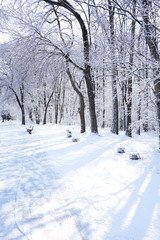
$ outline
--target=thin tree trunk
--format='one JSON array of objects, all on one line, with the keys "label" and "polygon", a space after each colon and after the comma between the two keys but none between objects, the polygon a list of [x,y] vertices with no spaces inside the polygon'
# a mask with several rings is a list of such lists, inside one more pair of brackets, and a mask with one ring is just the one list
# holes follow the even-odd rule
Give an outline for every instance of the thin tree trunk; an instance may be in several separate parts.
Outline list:
[{"label": "thin tree trunk", "polygon": [[47,120],[47,113],[49,105],[50,102],[53,96],[54,92],[54,90],[53,90],[48,100],[48,102],[46,102],[45,112],[44,113],[43,124],[45,125],[47,121],[46,118]]},{"label": "thin tree trunk", "polygon": [[156,101],[157,115],[159,134],[159,152],[160,150],[160,76],[160,57],[158,49],[158,43],[156,37],[156,26],[153,26],[150,21],[149,16],[149,1],[147,0],[142,0],[142,13],[143,23],[143,28],[145,36],[146,42],[150,50],[151,55],[153,62],[153,64],[155,68],[154,73],[155,73],[154,78],[154,86]]},{"label": "thin tree trunk", "polygon": [[58,101],[56,98],[55,107],[55,124],[59,123],[58,122],[58,112],[59,108]]},{"label": "thin tree trunk", "polygon": [[117,68],[115,61],[116,61],[115,46],[115,39],[114,22],[114,8],[112,5],[112,4],[111,0],[108,0],[109,14],[110,33],[110,42],[111,50],[112,68],[112,121],[111,132],[117,134],[119,133],[119,126],[118,126],[119,121],[118,112],[118,104],[117,87],[117,79],[118,75]]},{"label": "thin tree trunk", "polygon": [[84,110],[85,110],[84,98],[83,95],[76,85],[74,81],[71,73],[69,68],[69,64],[67,60],[66,59],[67,73],[67,74],[70,80],[72,86],[75,92],[78,94],[79,98],[80,105],[79,112],[80,116],[81,128],[81,133],[84,133],[86,131],[85,116]]},{"label": "thin tree trunk", "polygon": [[[130,76],[127,83],[127,95],[126,118],[126,134],[128,137],[132,137],[132,131],[131,127],[132,121],[132,76]],[[133,65],[134,52],[135,38],[135,27],[136,23],[135,20],[132,20],[131,29],[131,46],[129,60],[130,68],[130,72],[132,71]],[[133,16],[135,16],[136,8],[136,0],[133,0]]]},{"label": "thin tree trunk", "polygon": [[41,122],[40,117],[39,107],[37,105],[35,108],[35,112],[36,124],[40,124],[40,120]]},{"label": "thin tree trunk", "polygon": [[85,106],[84,99],[82,95],[79,95],[80,101],[80,107],[79,111],[81,124],[81,133],[84,133],[86,130],[85,117],[85,113],[84,109],[85,111]]},{"label": "thin tree trunk", "polygon": [[[149,129],[148,122],[148,114],[149,98],[149,91],[148,84],[146,84],[145,92],[144,93],[145,109],[145,120],[144,124],[143,128],[144,126],[144,130],[146,133]],[[146,43],[145,53],[146,61],[144,65],[144,80],[145,78],[147,82],[149,77],[148,71],[148,67],[149,67],[147,62],[148,56],[148,46]]]},{"label": "thin tree trunk", "polygon": [[21,110],[21,121],[22,125],[25,125],[25,114],[24,99],[24,89],[23,85],[20,89],[21,101],[19,98],[17,94],[13,88],[11,86],[10,88],[14,94],[16,98],[18,104]]},{"label": "thin tree trunk", "polygon": [[[137,117],[138,125],[136,133],[139,135],[140,135],[141,131],[141,127],[140,123],[141,117],[141,94],[139,91],[138,96],[138,104],[137,109],[138,107],[137,112]],[[140,81],[138,78],[138,87],[139,85]]]},{"label": "thin tree trunk", "polygon": [[21,99],[21,105],[22,119],[22,124],[25,125],[25,114],[24,101],[24,86],[22,82],[22,85],[20,89]]},{"label": "thin tree trunk", "polygon": [[[103,67],[103,104],[102,108],[103,106],[102,113],[102,128],[105,128],[105,112],[106,114],[105,105],[105,71],[104,66]],[[104,57],[103,59],[103,65],[104,65]]]},{"label": "thin tree trunk", "polygon": [[118,114],[118,103],[117,88],[117,84],[115,71],[117,71],[113,65],[112,80],[112,123],[111,132],[117,134],[118,136],[119,130],[119,123],[118,125],[119,120],[117,119],[119,119]]},{"label": "thin tree trunk", "polygon": [[32,109],[33,108],[29,109],[29,118],[32,122],[33,120]]},{"label": "thin tree trunk", "polygon": [[125,110],[126,102],[126,83],[124,82],[122,82],[122,124],[123,122],[122,127],[123,131],[126,131],[126,108]]},{"label": "thin tree trunk", "polygon": [[25,113],[24,106],[23,103],[21,107],[22,117],[22,125],[25,125]]},{"label": "thin tree trunk", "polygon": [[64,113],[64,105],[65,93],[65,89],[63,85],[62,93],[62,97],[61,100],[62,98],[62,103],[60,107],[59,108],[59,114],[60,112],[59,117],[60,115],[59,120],[59,125],[61,123]]},{"label": "thin tree trunk", "polygon": [[132,77],[128,79],[127,88],[127,98],[126,113],[126,136],[131,137],[132,137],[131,122],[132,124]]}]

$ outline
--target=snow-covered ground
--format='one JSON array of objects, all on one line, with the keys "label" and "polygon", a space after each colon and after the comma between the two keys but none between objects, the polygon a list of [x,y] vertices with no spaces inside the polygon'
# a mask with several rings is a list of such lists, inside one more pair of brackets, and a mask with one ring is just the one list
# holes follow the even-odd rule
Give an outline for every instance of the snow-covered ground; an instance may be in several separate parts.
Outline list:
[{"label": "snow-covered ground", "polygon": [[[88,133],[84,134],[79,134],[79,128],[74,126],[69,127],[58,125],[35,126],[32,136],[27,133],[25,127],[16,122],[0,123],[0,240],[118,240],[160,240],[160,154],[157,150],[158,144],[158,136],[150,135],[134,136],[131,140],[122,133],[118,136],[112,134],[107,130],[100,130],[100,136]],[[66,138],[66,129],[70,128],[74,137],[78,138],[79,142],[72,142],[71,138]],[[130,160],[129,155],[133,152],[138,152],[142,158],[139,160]],[[116,152],[118,147],[125,147],[126,151],[123,155]]]}]

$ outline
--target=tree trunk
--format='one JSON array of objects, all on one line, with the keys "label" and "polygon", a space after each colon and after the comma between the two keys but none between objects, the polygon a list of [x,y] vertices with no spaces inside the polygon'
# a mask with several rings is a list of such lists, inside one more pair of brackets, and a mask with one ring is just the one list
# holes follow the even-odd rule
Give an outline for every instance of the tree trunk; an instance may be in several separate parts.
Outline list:
[{"label": "tree trunk", "polygon": [[79,111],[81,124],[81,133],[84,133],[86,130],[85,117],[85,113],[84,109],[85,111],[85,106],[84,99],[82,95],[79,95],[80,101],[80,107]]},{"label": "tree trunk", "polygon": [[24,86],[22,82],[22,86],[20,88],[21,102],[21,106],[22,120],[22,124],[25,125],[25,114],[24,101]]},{"label": "tree trunk", "polygon": [[72,86],[75,92],[78,94],[79,98],[80,105],[79,112],[80,116],[81,128],[81,133],[84,133],[86,131],[85,116],[84,110],[85,110],[84,98],[83,95],[73,79],[72,75],[69,68],[69,64],[67,60],[66,59],[67,74],[70,80]]},{"label": "tree trunk", "polygon": [[54,90],[53,90],[48,100],[48,103],[45,97],[46,102],[45,106],[46,104],[45,109],[43,121],[43,125],[45,125],[47,121],[47,113],[49,105],[50,102],[53,96],[54,92]]},{"label": "tree trunk", "polygon": [[159,78],[160,74],[160,68],[158,68],[156,72],[156,74],[154,84],[155,91],[156,101],[157,117],[158,123],[158,127],[159,131],[158,129],[159,135],[159,152],[160,150],[160,76]]},{"label": "tree trunk", "polygon": [[[143,130],[146,132],[148,132],[149,128],[148,123],[148,109],[149,93],[148,84],[146,84],[146,86],[144,90],[144,94],[145,108],[145,121],[143,125]],[[144,65],[144,67],[143,78],[147,80],[145,81],[148,81],[149,74],[148,73],[148,69],[149,67],[147,62],[148,56],[148,45],[146,44],[145,54],[146,62]]]},{"label": "tree trunk", "polygon": [[59,108],[58,101],[56,101],[55,104],[55,124],[59,123],[58,122],[58,112]]},{"label": "tree trunk", "polygon": [[[127,84],[127,104],[126,109],[126,136],[131,137],[132,137],[132,131],[131,127],[132,121],[132,77],[133,76],[129,77]],[[130,68],[130,72],[132,72],[133,66],[134,49],[135,41],[135,27],[136,23],[135,20],[132,20],[131,29],[131,46],[129,60]],[[136,10],[136,0],[133,0],[133,16],[135,16]]]},{"label": "tree trunk", "polygon": [[112,68],[112,121],[111,132],[117,134],[119,133],[119,128],[118,124],[119,120],[118,113],[118,104],[117,87],[117,79],[118,75],[117,68],[115,61],[116,61],[115,46],[115,39],[114,22],[114,8],[112,5],[112,4],[111,0],[108,0],[109,16],[110,34],[110,42],[111,50]]},{"label": "tree trunk", "polygon": [[127,88],[127,97],[126,112],[126,133],[125,131],[126,136],[131,137],[132,137],[131,122],[132,124],[132,77],[128,79]]},{"label": "tree trunk", "polygon": [[72,6],[71,4],[67,3],[67,1],[60,1],[56,2],[48,0],[43,0],[53,6],[56,5],[61,6],[68,10],[68,11],[72,13],[77,20],[80,26],[82,33],[83,42],[84,60],[84,77],[86,82],[89,105],[89,107],[91,126],[91,132],[94,133],[98,133],[97,121],[95,109],[95,99],[94,88],[94,84],[93,80],[91,76],[91,68],[89,62],[89,46],[88,33],[86,27],[82,18],[81,17]]},{"label": "tree trunk", "polygon": [[118,125],[119,120],[117,119],[119,119],[118,114],[118,103],[117,88],[117,84],[115,71],[116,71],[115,67],[113,65],[112,80],[112,123],[111,132],[117,134],[118,136],[119,130],[119,123]]},{"label": "tree trunk", "polygon": [[[105,112],[106,114],[105,105],[105,71],[104,66],[103,67],[103,102],[102,117],[102,128],[105,128]],[[103,60],[103,65],[104,65],[104,58]]]},{"label": "tree trunk", "polygon": [[64,108],[65,102],[64,104],[65,96],[66,93],[65,92],[65,87],[63,85],[62,94],[62,98],[61,96],[62,102],[61,106],[59,106],[59,114],[60,112],[59,117],[59,124],[60,124],[63,118],[64,112]]},{"label": "tree trunk", "polygon": [[22,86],[20,88],[20,100],[17,94],[13,88],[11,86],[10,88],[14,94],[16,98],[18,104],[21,110],[21,121],[22,125],[25,125],[25,114],[24,99],[24,87],[22,83]]},{"label": "tree trunk", "polygon": [[154,80],[154,86],[156,101],[157,115],[159,134],[159,152],[160,150],[160,76],[160,57],[158,49],[158,44],[156,36],[156,26],[152,25],[149,18],[149,9],[150,2],[147,0],[142,0],[142,8],[143,28],[145,36],[146,42],[150,50],[151,55],[153,62],[153,64],[155,68],[154,73],[155,71]]},{"label": "tree trunk", "polygon": [[125,131],[126,131],[126,111],[125,107],[126,103],[126,83],[124,82],[122,82],[122,130]]},{"label": "tree trunk", "polygon": [[36,124],[40,124],[40,120],[41,122],[40,118],[40,114],[38,106],[35,107],[35,112]]},{"label": "tree trunk", "polygon": [[32,109],[33,108],[29,109],[29,118],[32,122],[33,120],[33,116]]},{"label": "tree trunk", "polygon": [[22,103],[21,107],[22,117],[22,125],[25,125],[25,114],[24,105]]},{"label": "tree trunk", "polygon": [[44,126],[47,122],[46,117],[47,119],[47,111],[48,107],[46,107],[44,113],[43,124]]},{"label": "tree trunk", "polygon": [[[141,117],[141,94],[139,91],[138,96],[138,104],[137,109],[138,107],[137,112],[137,117],[138,125],[136,133],[139,135],[140,135],[141,131],[141,127],[140,123]],[[138,80],[138,84],[140,81],[141,80]]]}]

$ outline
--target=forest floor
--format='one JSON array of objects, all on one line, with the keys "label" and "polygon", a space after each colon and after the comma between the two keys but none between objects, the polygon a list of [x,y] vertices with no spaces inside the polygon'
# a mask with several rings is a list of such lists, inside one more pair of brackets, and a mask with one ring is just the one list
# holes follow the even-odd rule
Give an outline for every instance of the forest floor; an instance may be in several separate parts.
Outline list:
[{"label": "forest floor", "polygon": [[[88,132],[84,134],[79,134],[79,127],[73,126],[67,126],[50,124],[45,126],[39,125],[35,125],[32,135],[27,133],[26,127],[17,122],[12,121],[10,122],[0,123],[0,240],[160,240],[160,153],[157,151],[158,147],[158,138],[155,133],[143,134],[140,136],[135,135],[132,139],[127,138],[122,131],[119,136],[111,134],[108,129],[99,129],[99,135],[95,135]],[[78,142],[72,142],[72,139],[66,137],[66,130],[71,129],[74,138],[79,138]],[[141,160],[133,160],[129,159],[130,153],[139,152]],[[117,153],[118,147],[125,147],[126,153]]]}]

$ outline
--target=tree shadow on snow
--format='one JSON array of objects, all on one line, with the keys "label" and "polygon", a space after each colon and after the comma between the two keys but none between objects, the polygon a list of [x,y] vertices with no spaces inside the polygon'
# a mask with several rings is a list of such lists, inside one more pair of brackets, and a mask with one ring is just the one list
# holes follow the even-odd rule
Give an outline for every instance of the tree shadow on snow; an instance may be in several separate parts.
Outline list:
[{"label": "tree shadow on snow", "polygon": [[[134,187],[129,198],[124,206],[120,209],[118,213],[114,213],[114,208],[111,213],[112,219],[110,225],[109,231],[105,233],[103,239],[117,240],[121,239],[126,240],[142,240],[146,235],[151,222],[153,220],[153,216],[155,208],[158,203],[160,186],[160,175],[157,175],[155,168],[148,167],[143,173],[138,180],[133,183]],[[160,236],[157,238],[151,238],[155,240],[158,240]],[[149,180],[146,179],[150,176]],[[146,180],[146,184],[144,184],[145,182]]]}]

